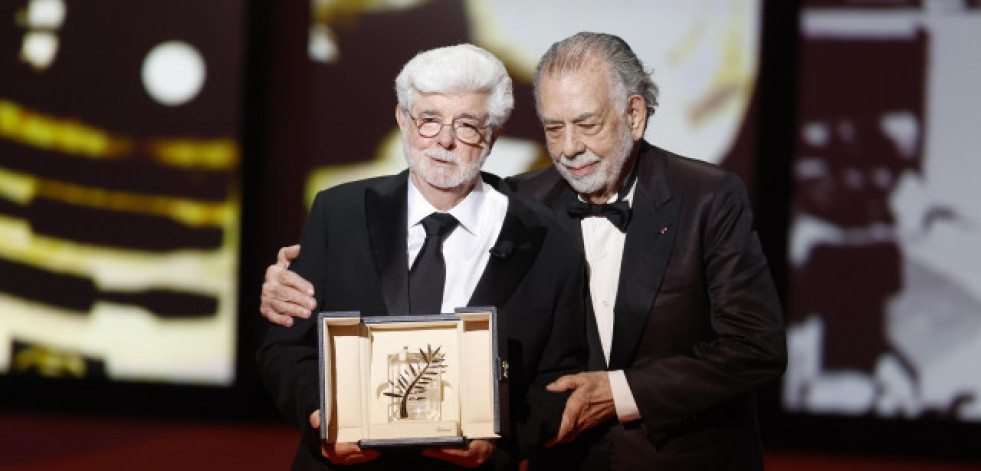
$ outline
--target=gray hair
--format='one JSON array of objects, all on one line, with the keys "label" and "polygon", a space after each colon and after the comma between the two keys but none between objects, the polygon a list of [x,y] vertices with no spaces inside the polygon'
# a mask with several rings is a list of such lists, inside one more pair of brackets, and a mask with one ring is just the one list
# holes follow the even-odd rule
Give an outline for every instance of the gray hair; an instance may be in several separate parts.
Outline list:
[{"label": "gray hair", "polygon": [[540,86],[542,77],[547,74],[559,74],[567,72],[578,72],[592,58],[606,65],[614,84],[611,96],[622,111],[627,107],[626,99],[633,95],[639,95],[645,100],[648,118],[654,114],[657,106],[658,88],[651,78],[652,70],[646,70],[643,64],[624,40],[617,36],[603,33],[582,32],[553,44],[543,56],[536,69],[534,80],[534,88],[536,107],[541,117]]},{"label": "gray hair", "polygon": [[398,102],[403,109],[410,110],[416,93],[486,93],[488,98],[489,125],[499,128],[506,122],[514,106],[512,81],[503,63],[490,52],[471,44],[460,44],[420,52],[404,66],[396,78],[395,85]]}]

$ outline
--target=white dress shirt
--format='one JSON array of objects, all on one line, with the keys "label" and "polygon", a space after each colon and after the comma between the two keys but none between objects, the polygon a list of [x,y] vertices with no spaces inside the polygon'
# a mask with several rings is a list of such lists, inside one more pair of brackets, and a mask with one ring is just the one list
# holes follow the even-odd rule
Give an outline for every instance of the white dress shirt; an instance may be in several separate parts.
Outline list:
[{"label": "white dress shirt", "polygon": [[[615,316],[614,309],[618,291],[618,284],[626,234],[622,232],[606,218],[601,216],[590,216],[582,219],[581,226],[588,272],[589,286],[599,335],[605,359],[609,363]],[[622,370],[608,371],[618,419],[623,423],[639,419],[640,414]],[[636,188],[635,183],[624,198],[630,205]],[[612,203],[617,201],[619,195],[613,195],[607,202]]]},{"label": "white dress shirt", "polygon": [[[456,307],[466,307],[489,259],[491,249],[499,236],[508,207],[508,198],[481,180],[461,202],[447,212],[459,220],[459,225],[445,238],[442,250],[446,267],[446,274],[441,308],[441,312],[453,312]],[[427,201],[409,178],[407,218],[408,227],[407,236],[408,267],[411,267],[425,240],[425,230],[419,221],[438,210]]]}]

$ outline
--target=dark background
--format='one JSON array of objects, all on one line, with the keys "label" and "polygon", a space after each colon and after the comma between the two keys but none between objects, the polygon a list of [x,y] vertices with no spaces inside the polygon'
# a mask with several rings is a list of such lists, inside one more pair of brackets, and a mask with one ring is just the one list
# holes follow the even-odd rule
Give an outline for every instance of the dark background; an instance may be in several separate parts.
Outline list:
[{"label": "dark background", "polygon": [[[316,167],[315,157],[332,151],[319,136],[325,129],[369,143],[383,136],[362,133],[367,121],[391,117],[391,93],[384,94],[380,104],[365,108],[357,89],[390,91],[397,68],[386,64],[401,64],[417,50],[467,41],[467,32],[456,2],[435,2],[397,20],[414,25],[412,34],[401,35],[387,47],[372,49],[390,55],[360,62],[343,73],[317,68],[306,56],[310,7],[306,1],[277,2],[250,0],[245,10],[241,84],[239,92],[240,123],[231,124],[242,148],[241,182],[242,200],[236,363],[235,383],[228,386],[195,386],[137,382],[113,382],[100,378],[72,380],[34,376],[0,376],[0,417],[0,438],[16,436],[36,415],[36,423],[58,428],[71,422],[47,422],[53,417],[90,421],[109,420],[124,424],[177,421],[226,424],[247,429],[282,423],[257,378],[252,358],[266,327],[258,313],[259,291],[264,271],[279,247],[293,243],[302,228],[306,210],[298,177]],[[786,307],[790,303],[788,288],[792,280],[788,262],[788,228],[794,196],[793,157],[799,152],[797,138],[801,76],[800,1],[763,1],[760,73],[750,115],[740,132],[739,153],[755,155],[755,161],[733,157],[723,162],[746,179],[754,200],[758,231]],[[781,383],[774,383],[761,391],[759,405],[764,442],[772,456],[801,456],[800,461],[780,460],[781,469],[805,469],[809,457],[830,454],[848,456],[860,461],[869,456],[900,460],[979,463],[980,424],[958,422],[947,416],[926,416],[913,420],[788,412],[781,408]],[[517,137],[539,139],[538,133],[521,131],[536,125],[528,85],[517,83],[517,110],[510,127],[519,130]],[[376,38],[399,26],[395,19],[364,26],[358,36]],[[840,2],[810,2],[812,6],[881,6],[884,2]],[[359,150],[330,155],[334,163],[355,162]],[[13,450],[0,439],[0,467]],[[358,40],[339,29],[338,43]],[[920,2],[891,2],[896,7],[918,7]],[[122,118],[116,128],[139,127]],[[358,110],[354,113],[338,114],[337,109]],[[29,460],[11,462],[30,468]],[[200,125],[222,127],[221,123],[205,122]],[[59,103],[51,102],[49,111],[57,110]],[[0,99],[11,91],[0,88]],[[337,86],[317,86],[325,80]]]}]

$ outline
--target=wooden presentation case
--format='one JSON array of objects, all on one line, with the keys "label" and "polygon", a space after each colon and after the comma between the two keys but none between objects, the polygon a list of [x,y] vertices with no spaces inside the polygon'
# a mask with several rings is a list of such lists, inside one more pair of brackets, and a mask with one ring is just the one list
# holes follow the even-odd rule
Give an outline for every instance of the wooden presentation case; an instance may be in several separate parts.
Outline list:
[{"label": "wooden presentation case", "polygon": [[[318,315],[318,333],[320,357],[321,437],[329,443],[355,442],[364,447],[423,445],[430,446],[461,444],[470,439],[498,438],[507,427],[507,340],[494,307],[459,308],[452,314],[362,317],[359,312],[323,312]],[[438,349],[444,361],[438,380],[441,399],[438,420],[393,419],[393,398],[385,393],[393,391],[391,359],[400,352],[434,351]]]}]

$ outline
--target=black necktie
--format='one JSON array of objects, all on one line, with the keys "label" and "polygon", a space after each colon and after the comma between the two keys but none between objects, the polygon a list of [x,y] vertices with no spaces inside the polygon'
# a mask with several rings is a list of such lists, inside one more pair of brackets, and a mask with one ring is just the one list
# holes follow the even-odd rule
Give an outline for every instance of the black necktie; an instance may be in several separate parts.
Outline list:
[{"label": "black necktie", "polygon": [[445,281],[445,264],[442,252],[442,245],[445,238],[459,223],[451,214],[434,212],[421,221],[426,233],[425,241],[410,270],[409,279],[410,313],[415,314],[435,314],[440,312]]},{"label": "black necktie", "polygon": [[600,216],[605,217],[622,232],[625,232],[630,219],[630,207],[627,201],[621,199],[613,203],[605,204],[591,204],[577,200],[569,204],[568,211],[569,215],[578,218],[582,218],[592,216]]}]

